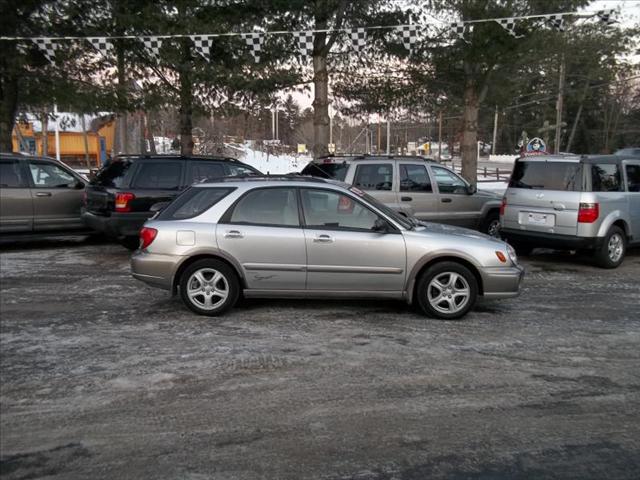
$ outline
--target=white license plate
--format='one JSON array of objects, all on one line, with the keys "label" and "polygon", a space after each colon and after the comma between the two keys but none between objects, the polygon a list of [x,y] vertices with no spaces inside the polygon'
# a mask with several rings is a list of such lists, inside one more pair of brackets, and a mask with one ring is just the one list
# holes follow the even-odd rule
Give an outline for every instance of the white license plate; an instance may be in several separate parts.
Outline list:
[{"label": "white license plate", "polygon": [[528,223],[538,225],[546,225],[547,223],[547,214],[533,213],[529,213],[528,216]]}]

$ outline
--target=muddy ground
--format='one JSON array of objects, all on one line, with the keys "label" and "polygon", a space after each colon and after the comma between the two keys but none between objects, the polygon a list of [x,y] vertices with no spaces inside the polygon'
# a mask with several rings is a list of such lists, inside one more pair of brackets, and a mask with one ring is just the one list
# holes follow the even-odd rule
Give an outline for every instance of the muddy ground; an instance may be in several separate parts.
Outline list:
[{"label": "muddy ground", "polygon": [[401,303],[358,301],[253,301],[216,320],[193,315],[166,292],[142,285],[129,275],[128,252],[116,245],[65,239],[0,247],[1,314],[0,473],[6,479],[332,479],[386,479],[637,478],[640,467],[640,250],[632,251],[620,269],[599,270],[568,254],[539,253],[523,259],[527,273],[521,298],[481,303],[464,321],[445,322],[426,319]]}]

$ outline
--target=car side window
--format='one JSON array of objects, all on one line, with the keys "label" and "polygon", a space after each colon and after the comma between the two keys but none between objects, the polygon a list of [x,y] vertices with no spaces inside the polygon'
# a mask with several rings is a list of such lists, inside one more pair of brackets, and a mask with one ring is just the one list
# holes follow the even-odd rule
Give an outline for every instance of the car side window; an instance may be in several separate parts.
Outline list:
[{"label": "car side window", "polygon": [[630,164],[626,164],[626,171],[628,190],[630,192],[640,192],[640,165]]},{"label": "car side window", "polygon": [[393,164],[377,164],[371,164],[357,165],[353,185],[363,190],[384,190],[389,191],[392,189],[393,171]]},{"label": "car side window", "polygon": [[440,193],[451,194],[459,194],[466,193],[467,184],[456,174],[442,167],[431,167]]},{"label": "car side window", "polygon": [[202,181],[217,178],[224,177],[225,173],[223,165],[218,162],[211,162],[193,161],[191,164],[191,170],[190,178],[188,182],[189,184],[198,183]]},{"label": "car side window", "polygon": [[292,188],[263,188],[250,191],[233,207],[233,210],[228,218],[230,223],[239,224],[260,225],[290,227],[300,227],[296,190]]},{"label": "car side window", "polygon": [[12,160],[2,160],[0,163],[0,188],[16,188],[27,187],[23,177],[19,162]]},{"label": "car side window", "polygon": [[56,165],[43,162],[29,162],[29,171],[30,171],[34,186],[37,188],[67,188],[71,187],[76,183],[76,179],[68,172]]},{"label": "car side window", "polygon": [[230,163],[226,165],[228,173],[227,174],[231,176],[259,175],[254,169],[246,166]]},{"label": "car side window", "polygon": [[132,188],[145,189],[172,190],[176,190],[180,187],[181,173],[182,171],[180,162],[151,162],[145,161],[141,162],[131,186]]},{"label": "car side window", "polygon": [[620,171],[618,165],[614,164],[595,164],[591,166],[592,178],[592,191],[597,192],[616,192],[621,190]]},{"label": "car side window", "polygon": [[337,229],[371,231],[379,216],[351,197],[334,191],[315,189],[301,189],[302,203],[306,228]]},{"label": "car side window", "polygon": [[423,192],[432,193],[432,186],[426,167],[423,165],[400,164],[400,192]]}]

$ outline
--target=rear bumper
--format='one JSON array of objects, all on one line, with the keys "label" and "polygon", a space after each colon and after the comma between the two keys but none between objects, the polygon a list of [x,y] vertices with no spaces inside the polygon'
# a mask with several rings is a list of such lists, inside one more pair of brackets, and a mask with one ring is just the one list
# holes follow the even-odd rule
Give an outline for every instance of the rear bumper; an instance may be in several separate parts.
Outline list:
[{"label": "rear bumper", "polygon": [[140,229],[143,225],[154,213],[148,212],[120,213],[114,212],[109,216],[98,215],[82,209],[81,217],[85,225],[92,229],[113,237],[124,237],[137,236]]},{"label": "rear bumper", "polygon": [[131,260],[131,272],[133,277],[150,285],[167,290],[171,290],[173,285],[173,276],[180,262],[183,257],[172,255],[166,255],[154,254],[144,251],[138,250],[133,253]]},{"label": "rear bumper", "polygon": [[563,235],[510,229],[502,228],[501,235],[508,241],[529,245],[533,247],[540,247],[562,249],[597,249],[601,247],[604,241],[604,237],[584,237],[568,235]]},{"label": "rear bumper", "polygon": [[513,266],[511,267],[488,267],[480,269],[480,274],[482,278],[483,288],[483,296],[486,298],[509,298],[518,296],[520,292],[520,285],[524,276],[524,269],[519,266]]}]

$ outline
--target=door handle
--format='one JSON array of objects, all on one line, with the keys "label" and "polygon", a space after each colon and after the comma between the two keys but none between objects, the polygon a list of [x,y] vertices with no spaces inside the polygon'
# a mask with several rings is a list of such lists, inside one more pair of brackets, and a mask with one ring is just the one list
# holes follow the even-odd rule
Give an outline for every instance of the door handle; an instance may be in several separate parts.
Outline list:
[{"label": "door handle", "polygon": [[317,243],[331,243],[333,242],[333,238],[331,236],[324,234],[323,234],[315,237],[313,241]]},{"label": "door handle", "polygon": [[412,197],[406,196],[402,196],[401,199],[401,201],[412,201]]},{"label": "door handle", "polygon": [[442,198],[441,201],[443,203],[451,203],[452,201],[452,199],[450,198]]},{"label": "door handle", "polygon": [[38,197],[50,197],[53,195],[49,192],[37,192],[36,195]]},{"label": "door handle", "polygon": [[561,211],[565,210],[565,208],[566,208],[564,204],[557,204],[552,202],[554,210]]},{"label": "door handle", "polygon": [[240,231],[236,230],[230,230],[225,233],[225,238],[243,238],[243,234]]}]

